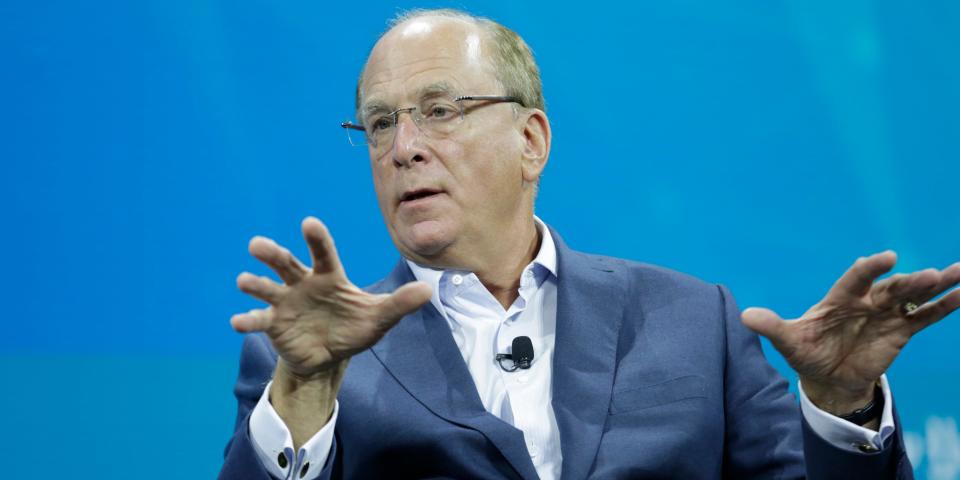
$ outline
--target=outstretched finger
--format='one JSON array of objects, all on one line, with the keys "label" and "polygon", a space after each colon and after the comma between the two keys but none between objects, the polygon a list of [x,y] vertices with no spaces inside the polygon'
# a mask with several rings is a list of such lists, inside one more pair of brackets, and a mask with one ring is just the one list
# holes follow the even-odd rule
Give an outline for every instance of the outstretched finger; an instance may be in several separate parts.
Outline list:
[{"label": "outstretched finger", "polygon": [[313,263],[313,271],[316,273],[325,273],[344,272],[336,250],[333,239],[325,225],[317,218],[311,216],[304,219],[302,223],[302,232],[311,252]]},{"label": "outstretched finger", "polygon": [[271,325],[272,319],[272,309],[254,309],[245,313],[234,315],[231,319],[231,325],[237,331],[243,333],[247,333],[266,330]]},{"label": "outstretched finger", "polygon": [[386,297],[379,306],[379,317],[387,328],[399,321],[402,317],[414,311],[422,306],[430,300],[432,293],[432,289],[427,283],[420,281],[416,281],[405,284]]},{"label": "outstretched finger", "polygon": [[927,269],[907,275],[903,274],[897,274],[876,283],[871,291],[871,298],[875,306],[883,308],[898,308],[906,302],[922,303],[935,296],[942,277],[941,273],[935,269]]},{"label": "outstretched finger", "polygon": [[286,287],[285,287],[266,277],[259,276],[246,272],[242,272],[237,278],[236,282],[239,289],[245,293],[270,304],[275,304],[279,302],[283,296]]},{"label": "outstretched finger", "polygon": [[953,312],[960,308],[960,289],[956,289],[936,301],[926,303],[915,311],[907,314],[907,318],[911,319],[915,333],[937,322]]},{"label": "outstretched finger", "polygon": [[873,283],[877,278],[891,270],[897,261],[897,255],[889,250],[866,257],[861,257],[838,279],[829,292],[827,296],[839,296],[843,298],[852,296],[858,298],[862,297],[868,293]]},{"label": "outstretched finger", "polygon": [[922,298],[921,301],[926,301],[939,295],[959,285],[960,285],[960,261],[943,270],[940,283],[937,286],[932,294],[927,298]]},{"label": "outstretched finger", "polygon": [[270,239],[261,236],[257,236],[251,239],[249,246],[249,252],[255,257],[270,267],[286,284],[291,285],[298,283],[306,273],[306,267],[288,250]]}]

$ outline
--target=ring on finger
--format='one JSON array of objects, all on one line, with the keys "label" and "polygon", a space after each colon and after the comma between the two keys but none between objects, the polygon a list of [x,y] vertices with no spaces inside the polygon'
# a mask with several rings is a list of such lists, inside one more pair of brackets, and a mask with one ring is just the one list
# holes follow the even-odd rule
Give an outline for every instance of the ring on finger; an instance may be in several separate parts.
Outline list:
[{"label": "ring on finger", "polygon": [[909,301],[902,304],[901,308],[904,314],[910,314],[919,309],[919,304],[918,306],[915,302]]}]

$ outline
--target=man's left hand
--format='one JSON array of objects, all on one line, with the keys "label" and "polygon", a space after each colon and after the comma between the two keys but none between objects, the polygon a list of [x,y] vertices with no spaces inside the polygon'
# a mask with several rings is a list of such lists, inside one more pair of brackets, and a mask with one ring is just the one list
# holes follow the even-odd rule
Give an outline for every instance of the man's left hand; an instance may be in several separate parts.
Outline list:
[{"label": "man's left hand", "polygon": [[909,274],[896,274],[877,282],[877,278],[892,270],[897,260],[895,252],[888,251],[858,259],[837,281],[822,300],[796,320],[785,321],[773,311],[763,308],[749,308],[741,314],[744,324],[759,334],[766,336],[798,374],[805,394],[819,408],[836,415],[846,414],[864,406],[872,400],[876,383],[913,335],[950,314],[960,306],[960,289],[954,290],[938,299],[932,300],[960,283],[960,262],[942,270],[928,269]]}]

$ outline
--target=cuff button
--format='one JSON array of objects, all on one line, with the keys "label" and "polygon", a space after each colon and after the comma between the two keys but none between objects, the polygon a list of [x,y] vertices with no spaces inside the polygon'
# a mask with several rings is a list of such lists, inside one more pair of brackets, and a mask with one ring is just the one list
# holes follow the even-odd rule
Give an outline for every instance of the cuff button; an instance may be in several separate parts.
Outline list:
[{"label": "cuff button", "polygon": [[853,446],[863,453],[874,453],[880,450],[874,446],[867,443],[854,443]]},{"label": "cuff button", "polygon": [[304,478],[306,475],[308,471],[309,467],[309,462],[306,462],[302,467],[299,476],[301,477],[299,478]]},{"label": "cuff button", "polygon": [[278,454],[277,462],[280,468],[286,468],[288,463],[288,461],[284,453],[282,452]]}]

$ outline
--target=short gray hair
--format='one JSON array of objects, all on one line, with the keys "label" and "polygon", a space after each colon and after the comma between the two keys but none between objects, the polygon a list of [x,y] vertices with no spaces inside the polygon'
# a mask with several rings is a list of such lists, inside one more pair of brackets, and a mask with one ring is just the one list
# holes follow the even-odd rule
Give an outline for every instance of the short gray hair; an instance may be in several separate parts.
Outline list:
[{"label": "short gray hair", "polygon": [[[539,69],[535,61],[532,50],[516,32],[489,18],[473,15],[464,11],[453,9],[416,9],[402,12],[388,22],[388,27],[377,40],[398,25],[414,19],[426,17],[445,17],[474,23],[486,34],[493,47],[492,62],[497,79],[505,91],[505,95],[517,97],[524,107],[546,110]],[[363,75],[367,65],[364,66],[357,83],[356,96],[356,108],[359,109],[361,103]]]}]

